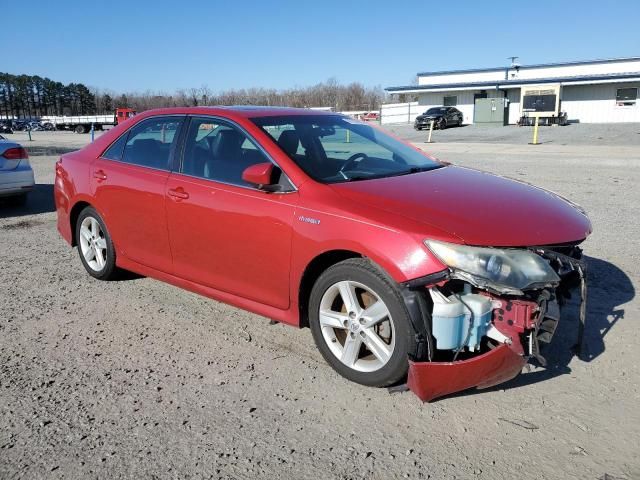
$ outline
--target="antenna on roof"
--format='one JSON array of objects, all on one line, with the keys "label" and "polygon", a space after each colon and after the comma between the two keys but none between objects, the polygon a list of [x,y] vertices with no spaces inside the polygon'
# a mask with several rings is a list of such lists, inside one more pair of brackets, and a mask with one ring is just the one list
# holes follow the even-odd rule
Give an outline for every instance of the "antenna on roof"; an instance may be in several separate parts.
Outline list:
[{"label": "antenna on roof", "polygon": [[515,68],[517,69],[520,67],[520,63],[518,62],[517,61],[519,57],[517,56],[513,56],[509,57],[506,57],[511,60],[511,68]]}]

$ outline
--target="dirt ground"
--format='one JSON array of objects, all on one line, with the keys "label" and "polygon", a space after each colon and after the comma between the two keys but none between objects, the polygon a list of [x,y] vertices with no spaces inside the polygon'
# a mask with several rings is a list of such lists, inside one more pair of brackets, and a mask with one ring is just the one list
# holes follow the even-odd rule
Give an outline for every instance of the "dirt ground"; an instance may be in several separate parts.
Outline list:
[{"label": "dirt ground", "polygon": [[144,277],[113,282],[98,282],[84,272],[76,253],[57,235],[52,195],[53,167],[58,152],[86,142],[87,137],[64,132],[40,134],[30,147],[38,186],[24,208],[0,204],[0,479],[278,478],[375,479],[403,478],[460,479],[640,479],[640,387],[638,338],[640,265],[638,209],[640,205],[640,147],[632,141],[622,146],[539,145],[459,142],[419,145],[443,159],[520,179],[555,191],[582,205],[590,214],[595,232],[584,244],[590,270],[585,362],[571,356],[569,349],[576,337],[577,306],[569,306],[547,356],[549,368],[537,368],[498,388],[455,395],[426,405],[411,393],[394,394],[353,384],[336,375],[316,351],[309,331],[268,324],[268,320]]},{"label": "dirt ground", "polygon": [[[571,124],[564,126],[539,126],[538,142],[545,145],[571,145],[578,146],[582,145],[633,146],[640,147],[640,123],[611,123],[607,124]],[[516,144],[523,145],[533,141],[533,127],[519,127],[514,125],[504,126],[466,125],[460,127],[453,127],[442,130],[434,130],[432,134],[432,141],[439,143],[478,143],[501,144]],[[427,141],[428,130],[417,131],[413,129],[412,125],[404,124],[385,125],[385,128],[410,141],[421,142]]]}]

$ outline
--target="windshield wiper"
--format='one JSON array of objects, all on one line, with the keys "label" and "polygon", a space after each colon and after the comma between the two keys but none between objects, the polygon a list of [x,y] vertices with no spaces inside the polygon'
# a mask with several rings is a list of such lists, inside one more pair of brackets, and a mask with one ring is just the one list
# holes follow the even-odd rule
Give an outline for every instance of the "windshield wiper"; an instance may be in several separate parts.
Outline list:
[{"label": "windshield wiper", "polygon": [[345,182],[367,180],[385,178],[397,176],[401,176],[411,174],[429,171],[443,167],[445,165],[436,165],[438,166],[418,167],[412,167],[409,169],[397,172],[393,172],[375,175],[362,175],[346,176],[344,172],[340,172],[345,179]]},{"label": "windshield wiper", "polygon": [[442,167],[439,164],[438,166],[418,167],[412,167],[406,170],[395,173],[393,173],[387,176],[399,176],[417,173],[429,171]]},{"label": "windshield wiper", "polygon": [[378,176],[377,176],[357,175],[355,176],[345,176],[345,181],[347,182],[365,180],[378,178],[382,178]]}]

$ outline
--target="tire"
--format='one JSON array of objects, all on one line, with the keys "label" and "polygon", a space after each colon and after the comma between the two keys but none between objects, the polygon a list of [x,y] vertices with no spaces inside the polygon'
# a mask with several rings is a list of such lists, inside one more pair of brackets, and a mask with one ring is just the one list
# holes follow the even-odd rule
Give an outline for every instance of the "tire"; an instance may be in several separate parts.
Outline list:
[{"label": "tire", "polygon": [[422,127],[414,127],[417,131],[421,131],[422,129]]},{"label": "tire", "polygon": [[457,127],[461,127],[463,124],[463,119],[461,118],[458,120]]},{"label": "tire", "polygon": [[443,130],[446,129],[447,125],[447,123],[445,119],[443,117],[438,123],[438,128],[439,130]]},{"label": "tire", "polygon": [[[415,341],[407,311],[397,286],[386,274],[368,260],[359,258],[346,260],[334,265],[321,274],[312,290],[309,303],[309,324],[317,347],[328,364],[342,376],[354,382],[367,386],[382,387],[393,385],[406,377],[408,366],[408,352],[415,348]],[[343,299],[343,291],[358,303],[353,312]],[[366,311],[377,316],[378,320],[374,325]]]},{"label": "tire", "polygon": [[117,271],[115,263],[116,258],[115,251],[113,244],[105,223],[96,210],[92,207],[87,207],[80,212],[75,228],[77,246],[79,255],[82,263],[89,274],[95,278],[102,280],[109,280],[115,278]]},{"label": "tire", "polygon": [[77,125],[74,130],[76,132],[74,133],[81,134],[86,133],[86,127],[83,125]]}]

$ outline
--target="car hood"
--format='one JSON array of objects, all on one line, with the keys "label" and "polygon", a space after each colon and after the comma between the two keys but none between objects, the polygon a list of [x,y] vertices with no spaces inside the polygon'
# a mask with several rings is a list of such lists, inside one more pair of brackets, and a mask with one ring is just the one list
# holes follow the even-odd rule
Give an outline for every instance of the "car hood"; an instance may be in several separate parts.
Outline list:
[{"label": "car hood", "polygon": [[551,192],[522,182],[467,168],[452,166],[448,166],[425,172],[400,176],[331,185],[334,190],[348,199],[420,222],[434,226],[451,234],[451,241],[481,246],[512,246],[554,245],[584,240],[591,231],[590,221],[574,204]]}]

